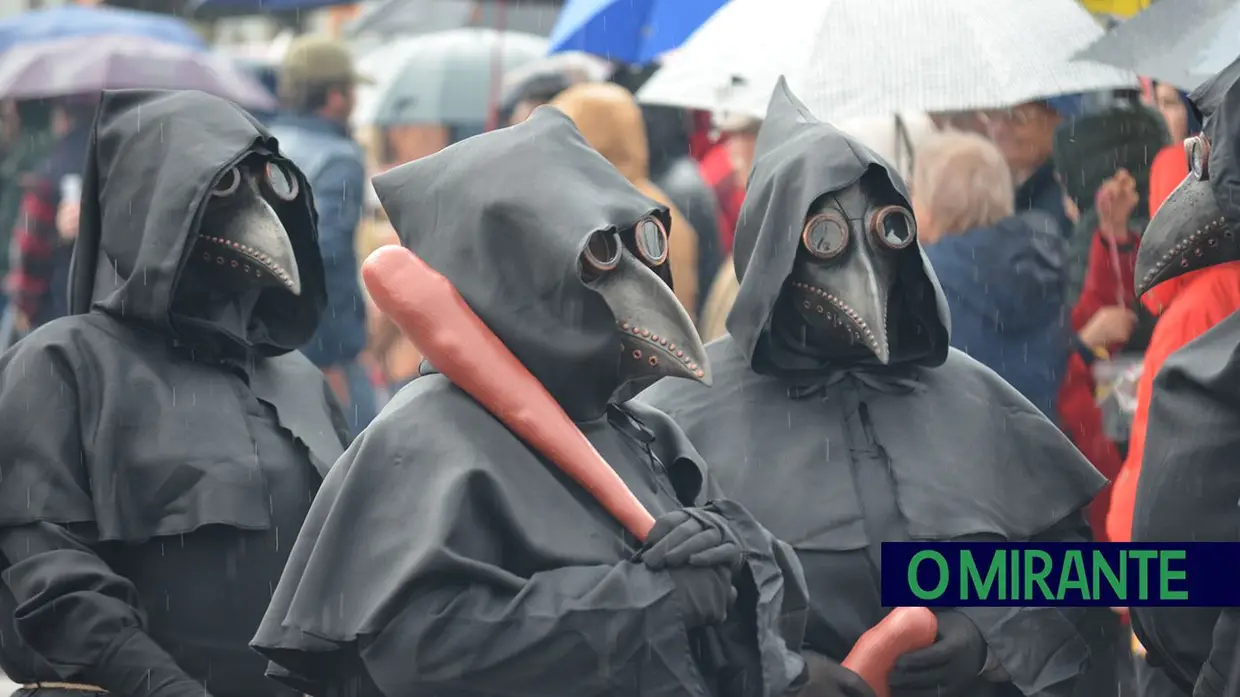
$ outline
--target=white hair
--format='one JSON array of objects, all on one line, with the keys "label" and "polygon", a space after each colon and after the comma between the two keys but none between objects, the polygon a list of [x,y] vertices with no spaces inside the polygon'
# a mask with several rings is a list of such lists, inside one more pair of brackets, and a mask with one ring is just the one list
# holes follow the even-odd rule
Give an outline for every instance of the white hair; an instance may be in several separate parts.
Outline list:
[{"label": "white hair", "polygon": [[925,141],[917,150],[913,176],[913,195],[926,210],[934,227],[942,234],[953,234],[992,224],[1013,214],[1015,206],[1014,184],[1010,170],[1001,153],[991,141],[977,134],[948,130]]}]

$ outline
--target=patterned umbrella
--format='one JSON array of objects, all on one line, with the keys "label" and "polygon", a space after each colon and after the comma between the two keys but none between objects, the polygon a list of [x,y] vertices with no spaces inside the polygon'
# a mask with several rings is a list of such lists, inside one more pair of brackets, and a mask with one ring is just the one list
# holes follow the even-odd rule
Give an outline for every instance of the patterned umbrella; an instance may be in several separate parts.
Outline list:
[{"label": "patterned umbrella", "polygon": [[820,118],[833,121],[914,111],[958,111],[1008,107],[1022,102],[1061,95],[1135,86],[1135,75],[1112,67],[1069,62],[1070,54],[1103,34],[1100,26],[1073,0],[952,0],[948,2],[924,0],[733,0],[706,22],[642,89],[638,98],[648,103],[762,114],[779,74],[786,74],[793,89]]},{"label": "patterned umbrella", "polygon": [[1240,20],[1240,3],[1233,0],[1164,0],[1155,3],[1130,20],[1124,22],[1075,55],[1073,59],[1106,64],[1131,70],[1138,74],[1190,91],[1230,63],[1240,51],[1236,33]]},{"label": "patterned umbrella", "polygon": [[195,89],[230,99],[246,107],[269,109],[275,107],[275,100],[256,80],[225,58],[182,46],[147,38],[118,35],[108,35],[19,45],[5,53],[0,63],[0,97],[24,99],[56,97],[92,93],[107,89],[145,88],[162,89]]},{"label": "patterned umbrella", "polygon": [[0,51],[6,51],[15,45],[80,37],[91,37],[112,34],[148,38],[203,49],[207,43],[184,21],[168,15],[107,7],[89,7],[74,5],[66,5],[49,9],[26,12],[0,22]]}]

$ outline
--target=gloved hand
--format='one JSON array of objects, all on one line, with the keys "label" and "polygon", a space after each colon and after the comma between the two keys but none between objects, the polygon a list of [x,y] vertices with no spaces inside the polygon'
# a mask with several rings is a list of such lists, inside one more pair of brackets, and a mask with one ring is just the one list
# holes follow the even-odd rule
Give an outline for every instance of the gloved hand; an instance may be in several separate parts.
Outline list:
[{"label": "gloved hand", "polygon": [[823,655],[810,651],[803,651],[802,655],[806,662],[808,677],[806,684],[801,688],[795,697],[875,697],[875,692],[855,673]]},{"label": "gloved hand", "polygon": [[732,571],[725,566],[702,567],[690,566],[683,566],[665,571],[671,578],[674,584],[677,601],[680,607],[685,626],[691,628],[721,624],[727,618],[728,612],[735,600],[735,592],[732,586]]},{"label": "gloved hand", "polygon": [[731,570],[739,569],[743,562],[743,553],[737,537],[732,531],[727,520],[718,514],[702,508],[689,508],[670,512],[659,517],[648,535],[645,545],[639,555],[642,562],[653,570],[672,569],[686,566],[701,567],[723,566]]},{"label": "gloved hand", "polygon": [[950,610],[938,613],[938,636],[934,644],[924,649],[907,654],[898,659],[889,681],[894,697],[962,697],[978,679],[985,666],[987,649],[983,636],[971,619],[957,611]]},{"label": "gloved hand", "polygon": [[690,628],[722,623],[736,598],[736,592],[732,585],[732,573],[744,562],[741,549],[726,520],[717,514],[700,508],[690,508],[670,512],[657,518],[637,559],[651,570],[666,571],[673,580],[686,625]]}]

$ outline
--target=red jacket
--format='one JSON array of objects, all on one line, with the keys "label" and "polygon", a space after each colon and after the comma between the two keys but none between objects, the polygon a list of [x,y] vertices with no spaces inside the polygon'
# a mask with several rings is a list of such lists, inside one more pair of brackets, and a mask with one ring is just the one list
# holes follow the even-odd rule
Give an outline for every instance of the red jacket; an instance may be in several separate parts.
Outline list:
[{"label": "red jacket", "polygon": [[1107,518],[1107,532],[1110,542],[1130,542],[1136,493],[1144,449],[1149,403],[1156,374],[1170,355],[1205,332],[1240,308],[1240,261],[1197,270],[1159,285],[1144,296],[1143,301],[1159,318],[1144,357],[1143,370],[1138,386],[1137,403],[1127,457],[1114,481]]},{"label": "red jacket", "polygon": [[703,177],[714,190],[719,207],[719,230],[720,242],[725,256],[731,254],[735,228],[744,199],[744,188],[740,186],[734,173],[734,169],[727,149],[725,137],[712,147],[701,159],[699,167]]},{"label": "red jacket", "polygon": [[[1062,428],[1077,447],[1102,474],[1113,482],[1122,464],[1119,448],[1105,434],[1095,395],[1096,386],[1091,370],[1080,355],[1072,353],[1059,394],[1059,409]],[[1095,233],[1089,256],[1089,263],[1081,295],[1072,311],[1070,320],[1073,331],[1079,332],[1096,312],[1104,307],[1122,304],[1127,307],[1135,306],[1134,275],[1137,251],[1135,243],[1114,246],[1099,231]],[[1112,490],[1109,485],[1098,494],[1089,509],[1089,519],[1096,538],[1106,541],[1106,514]],[[1121,349],[1122,344],[1106,347],[1111,352]]]}]

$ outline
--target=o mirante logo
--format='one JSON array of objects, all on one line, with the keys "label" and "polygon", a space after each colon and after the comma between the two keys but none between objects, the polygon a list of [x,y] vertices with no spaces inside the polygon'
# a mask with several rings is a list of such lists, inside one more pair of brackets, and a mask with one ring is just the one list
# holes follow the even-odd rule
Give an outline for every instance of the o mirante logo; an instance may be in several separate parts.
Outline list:
[{"label": "o mirante logo", "polygon": [[1137,544],[1083,543],[996,543],[905,542],[882,544],[882,603],[889,607],[916,605],[935,607],[985,606],[1127,606],[1158,605],[1230,607],[1240,605],[1240,585],[1223,582],[1240,574],[1240,544],[1227,543]]}]

